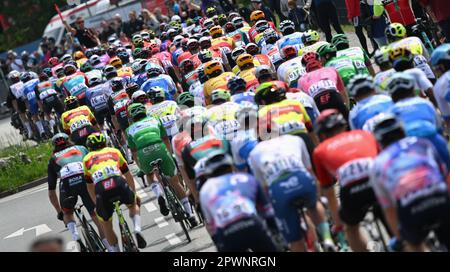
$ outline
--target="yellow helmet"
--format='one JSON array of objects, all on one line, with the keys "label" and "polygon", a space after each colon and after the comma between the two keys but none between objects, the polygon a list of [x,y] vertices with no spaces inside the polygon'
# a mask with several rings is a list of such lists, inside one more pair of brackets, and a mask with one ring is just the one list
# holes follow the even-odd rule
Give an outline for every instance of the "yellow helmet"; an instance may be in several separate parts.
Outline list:
[{"label": "yellow helmet", "polygon": [[212,38],[216,38],[221,36],[223,35],[223,31],[221,27],[219,26],[214,26],[210,28],[209,31]]},{"label": "yellow helmet", "polygon": [[123,64],[120,58],[116,57],[112,58],[109,63],[109,64],[113,66],[117,69],[121,68]]},{"label": "yellow helmet", "polygon": [[223,72],[223,70],[222,66],[219,61],[215,60],[213,60],[206,63],[204,69],[206,75],[208,76],[212,75],[218,71]]},{"label": "yellow helmet", "polygon": [[252,12],[250,16],[250,19],[253,24],[259,20],[261,20],[265,19],[265,15],[263,11],[259,10],[256,10]]},{"label": "yellow helmet", "polygon": [[253,64],[253,56],[249,54],[243,54],[239,56],[236,61],[237,64],[240,69],[246,65],[249,64]]},{"label": "yellow helmet", "polygon": [[76,51],[73,55],[74,60],[78,60],[84,58],[85,58],[85,56],[83,52],[81,51]]}]

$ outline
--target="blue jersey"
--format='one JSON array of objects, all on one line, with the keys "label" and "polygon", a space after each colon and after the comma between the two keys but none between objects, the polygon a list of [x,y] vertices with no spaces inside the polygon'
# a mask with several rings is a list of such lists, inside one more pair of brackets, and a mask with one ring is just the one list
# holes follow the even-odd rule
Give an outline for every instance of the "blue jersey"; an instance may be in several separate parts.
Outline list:
[{"label": "blue jersey", "polygon": [[403,207],[406,206],[414,201],[432,194],[436,192],[442,192],[447,193],[447,188],[445,178],[447,174],[447,170],[436,151],[432,143],[425,139],[414,137],[408,137],[392,144],[382,151],[375,160],[372,170],[371,181],[379,202],[384,208],[396,205]]},{"label": "blue jersey", "polygon": [[294,32],[294,33],[287,35],[283,37],[278,41],[277,40],[277,45],[280,52],[281,52],[283,48],[289,45],[293,46],[298,50],[296,51],[300,51],[300,49],[304,47],[304,45],[302,41],[302,38],[303,34],[299,32]]},{"label": "blue jersey", "polygon": [[143,84],[147,79],[147,75],[145,72],[140,74],[134,75],[131,79],[131,81],[139,85],[140,86],[144,85]]},{"label": "blue jersey", "polygon": [[217,229],[222,229],[241,219],[262,215],[264,217],[268,217],[273,216],[273,209],[264,192],[259,182],[251,175],[243,173],[231,173],[222,176],[208,179],[199,192],[200,202],[210,233],[215,234]]},{"label": "blue jersey", "polygon": [[450,71],[448,71],[440,77],[437,81],[433,89],[433,92],[439,108],[444,119],[448,121],[449,119],[450,121]]},{"label": "blue jersey", "polygon": [[37,79],[33,79],[26,82],[24,83],[23,88],[23,93],[25,97],[26,97],[29,104],[36,104],[37,106],[37,99],[35,91],[35,87],[39,84],[39,80]]},{"label": "blue jersey", "polygon": [[185,51],[181,48],[177,48],[172,54],[172,61],[175,66],[178,66],[178,60],[177,62],[178,56],[179,56]]},{"label": "blue jersey", "polygon": [[86,100],[89,106],[96,112],[98,112],[102,110],[108,109],[108,98],[109,98],[111,93],[112,93],[111,89],[109,88],[109,84],[108,82],[101,84],[100,84],[91,88],[90,87],[86,93]]},{"label": "blue jersey", "polygon": [[403,121],[406,133],[408,136],[412,136],[425,137],[436,134],[436,133],[440,127],[436,111],[432,103],[422,98],[418,97],[409,98],[403,99],[397,102],[391,107],[390,111],[397,116]]},{"label": "blue jersey", "polygon": [[239,130],[230,142],[231,150],[232,155],[235,166],[238,170],[245,170],[246,168],[250,171],[247,161],[250,153],[253,149],[258,143],[256,132],[253,130]]},{"label": "blue jersey", "polygon": [[239,93],[231,96],[230,100],[235,103],[240,104],[246,103],[247,102],[253,104],[255,104],[254,98],[256,93],[248,91],[247,92]]},{"label": "blue jersey", "polygon": [[379,94],[381,95],[374,95],[366,98],[358,102],[353,108],[350,112],[349,117],[350,125],[351,129],[362,129],[365,123],[370,119],[382,112],[384,112],[388,109],[394,104],[390,96]]},{"label": "blue jersey", "polygon": [[166,95],[166,99],[171,100],[173,100],[173,98],[177,90],[176,91],[176,86],[171,77],[167,75],[162,74],[158,76],[148,79],[142,84],[141,89],[147,93],[149,92],[150,88],[155,87],[160,87],[165,90]]}]

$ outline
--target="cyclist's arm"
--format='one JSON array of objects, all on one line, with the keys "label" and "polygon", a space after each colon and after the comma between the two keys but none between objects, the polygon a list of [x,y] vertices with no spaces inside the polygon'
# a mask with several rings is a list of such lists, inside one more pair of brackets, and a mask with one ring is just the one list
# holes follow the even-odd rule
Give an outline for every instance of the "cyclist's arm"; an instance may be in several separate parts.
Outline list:
[{"label": "cyclist's arm", "polygon": [[58,214],[61,210],[61,209],[56,191],[57,179],[57,173],[55,169],[55,164],[53,158],[51,158],[48,164],[48,170],[47,168],[48,176],[47,180],[48,184],[48,194],[49,200],[52,205]]}]

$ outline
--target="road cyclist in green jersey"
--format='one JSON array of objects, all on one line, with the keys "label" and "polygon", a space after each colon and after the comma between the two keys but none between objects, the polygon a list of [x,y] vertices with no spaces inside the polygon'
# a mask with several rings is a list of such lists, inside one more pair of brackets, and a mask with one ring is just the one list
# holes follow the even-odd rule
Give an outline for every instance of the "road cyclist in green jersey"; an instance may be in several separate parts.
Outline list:
[{"label": "road cyclist in green jersey", "polygon": [[371,61],[366,52],[359,47],[350,47],[350,43],[347,36],[344,34],[337,34],[332,37],[331,43],[336,47],[337,51],[336,56],[338,57],[345,56],[351,59],[358,70],[364,70],[364,65],[367,69],[366,73],[367,72],[374,76],[375,74]]},{"label": "road cyclist in green jersey", "polygon": [[147,111],[144,105],[139,103],[133,103],[128,108],[128,113],[133,123],[126,129],[126,136],[129,148],[131,149],[133,156],[139,167],[145,174],[148,180],[151,184],[151,188],[157,197],[160,208],[160,212],[165,216],[169,214],[169,212],[162,188],[159,182],[155,182],[151,174],[153,170],[150,163],[158,159],[162,160],[161,173],[169,178],[169,182],[183,206],[188,215],[191,226],[196,226],[197,222],[193,213],[186,193],[183,189],[177,174],[176,165],[172,157],[170,142],[166,130],[160,120],[152,116],[147,116]]}]

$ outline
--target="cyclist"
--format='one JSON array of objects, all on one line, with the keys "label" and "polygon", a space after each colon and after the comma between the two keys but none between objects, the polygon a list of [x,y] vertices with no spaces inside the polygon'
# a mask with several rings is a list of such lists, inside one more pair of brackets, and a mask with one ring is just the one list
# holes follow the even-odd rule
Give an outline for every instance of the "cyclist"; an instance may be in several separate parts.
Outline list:
[{"label": "cyclist", "polygon": [[356,75],[350,80],[348,88],[349,95],[354,99],[356,103],[350,112],[349,117],[349,125],[352,130],[361,129],[368,126],[375,119],[374,117],[383,112],[384,112],[393,105],[392,99],[388,95],[382,94],[377,94],[373,78],[367,75]]},{"label": "cyclist", "polygon": [[198,75],[198,79],[195,83],[190,86],[188,92],[193,95],[196,99],[196,101],[198,101],[203,105],[205,105],[204,92],[204,84],[208,79],[202,67],[198,67],[197,70]]},{"label": "cyclist", "polygon": [[61,121],[63,130],[69,135],[70,135],[71,141],[77,145],[85,145],[87,137],[92,133],[100,130],[94,115],[88,107],[84,105],[80,106],[77,98],[73,96],[67,96],[64,101],[66,111],[61,115]]},{"label": "cyclist", "polygon": [[146,67],[147,75],[147,80],[142,84],[141,89],[147,93],[153,87],[161,87],[165,92],[168,99],[172,100],[176,98],[177,88],[175,83],[169,75],[163,73],[163,68],[153,63],[149,63]]},{"label": "cyclist", "polygon": [[180,113],[180,109],[178,105],[175,101],[170,100],[166,100],[166,96],[164,90],[160,87],[151,87],[147,94],[151,101],[152,105],[147,110],[147,115],[153,116],[155,118],[159,119],[163,125],[166,131],[167,136],[170,140],[178,131],[177,125],[176,123],[177,117]]},{"label": "cyclist", "polygon": [[222,89],[226,89],[228,80],[236,74],[229,72],[224,72],[222,65],[217,60],[213,60],[205,63],[204,70],[206,75],[208,79],[204,84],[204,96],[206,104],[207,105],[211,104],[211,94],[213,90],[221,88]]},{"label": "cyclist", "polygon": [[448,93],[450,89],[449,85],[450,79],[450,44],[443,44],[435,49],[431,57],[431,63],[439,78],[436,83],[433,90],[434,96],[437,102],[437,104],[444,120],[445,120],[447,129],[446,128],[446,132],[450,132],[450,105],[448,101]]},{"label": "cyclist", "polygon": [[404,124],[405,133],[409,136],[414,136],[428,139],[433,143],[437,151],[449,170],[450,168],[450,156],[446,141],[441,134],[442,131],[440,118],[433,104],[427,100],[416,96],[415,89],[415,80],[412,75],[401,72],[393,75],[392,78],[387,87],[387,91],[391,96],[394,103],[394,106],[388,110],[398,117]]},{"label": "cyclist", "polygon": [[331,43],[336,47],[337,51],[336,55],[337,57],[344,56],[351,58],[356,68],[361,69],[365,66],[371,75],[374,76],[375,74],[372,64],[366,52],[359,47],[350,47],[350,43],[347,36],[344,34],[337,34],[332,37]]},{"label": "cyclist", "polygon": [[265,65],[260,65],[258,66],[257,66],[255,71],[255,75],[258,80],[258,81],[261,85],[262,83],[270,81],[275,80],[275,75],[274,77],[275,72],[269,66]]},{"label": "cyclist", "polygon": [[237,65],[238,66],[240,71],[236,75],[242,78],[246,81],[246,89],[249,90],[254,90],[258,84],[259,83],[255,75],[256,68],[255,68],[253,56],[249,54],[243,54],[238,57],[236,61]]},{"label": "cyclist", "polygon": [[[91,218],[96,225],[102,238],[103,243],[110,249],[95,211],[95,204],[88,193],[84,176],[84,169],[82,161],[84,157],[88,154],[88,150],[84,146],[74,145],[70,142],[68,134],[62,133],[58,133],[52,137],[53,151],[51,158],[49,159],[47,172],[48,174],[48,194],[50,202],[58,214],[58,219],[63,220],[70,232],[73,240],[79,244],[81,251],[87,250],[79,235],[73,214],[73,210],[79,196],[82,200],[83,204],[91,216]],[[55,191],[58,179],[60,180],[59,187],[59,200]]]},{"label": "cyclist", "polygon": [[88,88],[88,79],[85,74],[81,72],[77,72],[77,67],[73,64],[68,63],[64,67],[64,71],[65,77],[61,84],[62,88],[67,96],[72,96],[76,97],[81,105],[86,105],[85,94]]},{"label": "cyclist", "polygon": [[103,77],[102,72],[102,71],[98,69],[94,69],[90,63],[88,61],[80,66],[80,72],[86,73],[85,74],[88,79],[88,83],[92,77],[96,77],[101,78]]},{"label": "cyclist", "polygon": [[279,39],[279,35],[276,31],[271,28],[270,28],[266,30],[265,30],[263,35],[264,35],[265,44],[264,45],[261,50],[261,54],[269,56],[271,62],[275,68],[276,69],[280,66],[283,61],[283,60],[280,53],[281,51],[277,45],[277,43]]},{"label": "cyclist", "polygon": [[231,98],[230,96],[230,101],[231,101],[238,104],[245,103],[249,103],[254,104],[254,92],[250,91],[247,91],[247,83],[244,78],[237,76],[235,76],[228,80],[227,87],[229,91],[230,89]]},{"label": "cyclist", "polygon": [[316,52],[319,47],[328,43],[324,41],[320,41],[320,35],[317,31],[313,30],[307,30],[307,31],[303,33],[302,40],[304,47],[299,50],[298,52],[299,56],[309,52]]},{"label": "cyclist", "polygon": [[[109,82],[102,82],[101,78],[92,77],[89,82],[89,88],[86,92],[86,96],[87,104],[92,111],[98,124],[102,131],[106,135],[105,129],[104,127],[105,119],[111,123],[111,115],[108,106],[108,99],[112,92],[110,88]],[[117,80],[123,80],[120,78],[114,78]]]},{"label": "cyclist", "polygon": [[380,70],[374,77],[374,81],[375,87],[377,92],[381,93],[385,92],[386,87],[389,81],[391,76],[396,72],[394,68],[392,68],[392,65],[389,58],[389,50],[387,46],[383,46],[381,47],[375,51],[374,56],[375,63],[377,64],[380,69]]},{"label": "cyclist", "polygon": [[293,22],[289,20],[285,20],[280,22],[279,29],[283,36],[276,43],[277,46],[280,52],[281,52],[284,47],[288,45],[290,45],[296,47],[297,51],[299,53],[304,46],[302,38],[303,34],[303,33],[295,31],[295,26]]},{"label": "cyclist", "polygon": [[184,90],[186,90],[198,80],[198,72],[196,68],[192,59],[186,59],[182,61],[181,60],[180,67],[183,74],[183,82]]},{"label": "cyclist", "polygon": [[54,109],[56,113],[59,118],[64,111],[64,106],[59,97],[57,92],[54,88],[54,85],[50,81],[48,75],[42,72],[39,76],[39,84],[36,85],[35,90],[36,96],[38,100],[38,103],[41,109],[45,114],[45,118],[49,121],[50,126],[55,134],[58,130],[55,119],[51,114]]},{"label": "cyclist", "polygon": [[[347,236],[350,246],[353,251],[368,251],[366,238],[362,235],[359,224],[364,218],[369,208],[377,202],[369,183],[370,167],[378,152],[377,142],[370,132],[359,130],[347,131],[347,123],[341,114],[336,109],[329,109],[322,112],[316,122],[316,130],[321,142],[314,151],[313,158],[315,169],[322,193],[326,196],[336,230],[340,232],[340,236],[344,225],[344,230]],[[340,204],[338,204],[338,200],[335,193],[335,184],[336,180],[340,189]],[[339,243],[345,243],[341,235]]]},{"label": "cyclist", "polygon": [[139,85],[140,86],[144,85],[143,84],[147,79],[146,67],[148,63],[148,60],[142,59],[135,59],[131,66],[133,71],[134,76],[132,77],[131,81]]},{"label": "cyclist", "polygon": [[15,111],[19,113],[19,116],[22,122],[25,126],[28,133],[28,138],[31,139],[32,135],[31,125],[25,114],[26,110],[26,97],[24,94],[24,84],[20,78],[21,75],[19,71],[13,70],[8,74],[8,78],[12,84],[9,87],[9,91],[8,95],[12,102],[13,107]]},{"label": "cyclist", "polygon": [[298,79],[306,73],[306,72],[302,64],[302,57],[297,56],[297,51],[295,47],[291,45],[287,45],[282,48],[281,55],[284,61],[277,69],[277,73],[278,79],[287,83],[291,87],[296,87]]},{"label": "cyclist", "polygon": [[141,232],[141,225],[140,210],[137,199],[134,180],[127,163],[120,151],[114,148],[106,147],[106,137],[101,133],[97,132],[89,135],[86,140],[86,144],[90,151],[83,159],[84,174],[87,184],[87,188],[91,197],[96,202],[96,211],[99,218],[108,242],[111,247],[111,251],[116,252],[120,251],[118,244],[118,240],[113,228],[112,220],[112,216],[114,212],[114,206],[113,201],[119,200],[121,204],[126,204],[129,210],[129,214],[133,222],[134,228],[134,232],[137,242],[139,248],[146,248],[146,242]]},{"label": "cyclist", "polygon": [[[250,16],[250,19],[252,26],[248,31],[248,35],[251,43],[255,41],[255,37],[259,34],[258,33],[256,29],[256,23],[260,20],[267,20],[267,19],[263,11],[259,10],[256,10],[252,12]],[[275,30],[277,30],[273,22],[269,21],[268,23],[271,28]]]},{"label": "cyclist", "polygon": [[408,137],[399,119],[392,115],[388,115],[375,124],[374,133],[381,147],[382,151],[375,160],[372,169],[371,182],[379,202],[383,210],[390,228],[395,235],[397,239],[405,241],[411,251],[426,251],[425,239],[432,227],[440,243],[449,248],[450,244],[449,236],[450,220],[449,216],[450,208],[448,190],[446,182],[448,171],[433,145],[428,140],[414,137]]},{"label": "cyclist", "polygon": [[204,166],[204,171],[207,178],[198,182],[198,188],[200,192],[200,202],[206,222],[206,227],[219,252],[240,251],[245,251],[249,249],[256,252],[272,252],[277,251],[277,247],[274,243],[269,232],[269,228],[272,234],[277,233],[277,225],[273,209],[264,192],[259,182],[252,175],[241,173],[233,173],[233,165],[232,158],[227,154],[219,151],[213,153],[208,156]]},{"label": "cyclist", "polygon": [[39,107],[38,100],[35,90],[39,83],[39,79],[33,78],[33,75],[29,72],[23,72],[20,77],[20,78],[23,83],[23,94],[26,99],[25,104],[27,109],[31,115],[31,120],[37,125],[39,135],[35,135],[37,139],[45,139],[47,136],[44,129],[42,122],[39,115]]},{"label": "cyclist", "polygon": [[165,216],[169,214],[164,194],[158,182],[154,182],[151,173],[155,170],[151,168],[150,163],[158,159],[162,159],[163,164],[161,165],[162,175],[168,176],[170,184],[175,191],[189,217],[189,221],[192,226],[196,226],[197,222],[191,208],[188,198],[179,181],[177,174],[175,162],[169,152],[171,149],[170,142],[163,126],[159,120],[153,117],[147,117],[146,109],[144,105],[138,103],[129,105],[128,111],[133,123],[126,131],[126,135],[129,148],[132,150],[134,160],[138,163],[140,169],[147,175],[147,179],[152,183],[151,188],[158,199],[158,203],[160,207],[160,212]]},{"label": "cyclist", "polygon": [[188,92],[182,92],[177,98],[176,102],[178,106],[182,109],[192,108],[193,107],[197,104],[200,104],[192,94]]},{"label": "cyclist", "polygon": [[217,89],[212,92],[211,97],[211,106],[208,110],[206,114],[207,124],[213,127],[218,136],[220,136],[228,140],[232,139],[239,128],[239,124],[235,118],[235,112],[239,107],[238,103],[230,102],[230,94],[228,90],[221,89]]}]

